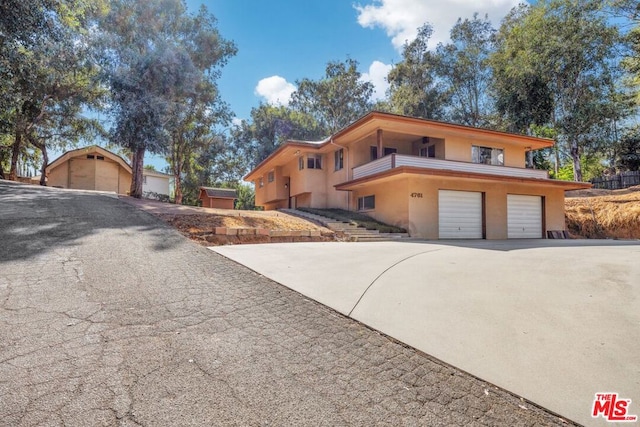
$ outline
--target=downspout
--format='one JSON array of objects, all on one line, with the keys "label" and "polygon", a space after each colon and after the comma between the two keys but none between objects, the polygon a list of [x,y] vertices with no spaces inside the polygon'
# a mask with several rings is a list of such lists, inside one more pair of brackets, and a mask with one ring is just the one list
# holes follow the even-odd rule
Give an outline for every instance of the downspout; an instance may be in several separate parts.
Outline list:
[{"label": "downspout", "polygon": [[[331,137],[330,142],[331,145],[334,145],[344,150],[345,150],[346,156],[345,161],[346,165],[346,169],[347,181],[351,180],[350,175],[350,171],[351,169],[349,163],[349,150],[346,146],[342,146],[338,144],[333,141],[333,137]],[[350,199],[351,193],[348,189],[346,193],[347,199],[347,210],[350,210]]]}]

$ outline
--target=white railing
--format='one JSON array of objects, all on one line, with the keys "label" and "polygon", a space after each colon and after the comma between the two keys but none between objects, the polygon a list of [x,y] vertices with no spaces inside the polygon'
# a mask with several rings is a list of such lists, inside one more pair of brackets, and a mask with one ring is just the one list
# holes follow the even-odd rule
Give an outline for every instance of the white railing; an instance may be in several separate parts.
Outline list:
[{"label": "white railing", "polygon": [[357,179],[363,177],[368,176],[391,169],[392,167],[392,155],[389,155],[382,158],[373,161],[363,165],[357,167],[353,169],[353,179]]},{"label": "white railing", "polygon": [[421,157],[405,155],[392,154],[357,167],[353,169],[353,179],[356,179],[368,176],[394,168],[404,166],[428,169],[444,170],[460,172],[466,172],[493,175],[525,178],[548,179],[548,171],[523,168],[519,168],[462,162]]}]

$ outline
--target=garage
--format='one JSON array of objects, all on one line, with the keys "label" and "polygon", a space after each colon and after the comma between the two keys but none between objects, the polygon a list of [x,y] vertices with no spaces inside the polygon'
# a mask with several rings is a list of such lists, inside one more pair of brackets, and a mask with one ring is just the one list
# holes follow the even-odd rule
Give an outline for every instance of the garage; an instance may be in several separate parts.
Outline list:
[{"label": "garage", "polygon": [[542,196],[518,195],[509,194],[507,197],[508,237],[509,238],[542,238],[543,227],[542,214]]},{"label": "garage", "polygon": [[69,188],[88,190],[95,190],[95,161],[84,158],[74,158],[69,160]]},{"label": "garage", "polygon": [[454,191],[446,190],[439,190],[439,202],[438,206],[439,220],[439,239],[483,239],[483,198],[481,192]]}]

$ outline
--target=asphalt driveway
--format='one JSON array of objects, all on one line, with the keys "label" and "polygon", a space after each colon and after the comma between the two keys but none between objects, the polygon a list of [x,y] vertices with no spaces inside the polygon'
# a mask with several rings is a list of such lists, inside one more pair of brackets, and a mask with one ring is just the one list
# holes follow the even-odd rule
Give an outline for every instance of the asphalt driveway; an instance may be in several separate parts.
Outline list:
[{"label": "asphalt driveway", "polygon": [[560,414],[587,425],[610,425],[601,417],[593,419],[590,412],[597,392],[617,392],[621,398],[632,399],[628,415],[640,415],[640,242],[523,240],[510,241],[335,243],[311,243],[215,247],[211,249],[338,311],[446,362],[525,397]]},{"label": "asphalt driveway", "polygon": [[118,200],[102,195],[16,185],[0,181],[0,426],[352,426],[495,425],[514,426],[567,425],[562,419],[513,395],[380,334],[207,249],[192,243],[156,218]]}]

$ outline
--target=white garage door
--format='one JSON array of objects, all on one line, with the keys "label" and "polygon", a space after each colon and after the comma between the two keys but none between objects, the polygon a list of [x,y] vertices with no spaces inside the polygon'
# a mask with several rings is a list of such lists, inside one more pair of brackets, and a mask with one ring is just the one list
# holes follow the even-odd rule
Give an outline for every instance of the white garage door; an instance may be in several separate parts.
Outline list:
[{"label": "white garage door", "polygon": [[483,238],[483,230],[482,193],[478,192],[472,192],[441,190],[439,192],[439,239],[479,239]]},{"label": "white garage door", "polygon": [[542,238],[542,198],[538,196],[512,195],[507,195],[508,234],[508,238]]}]

